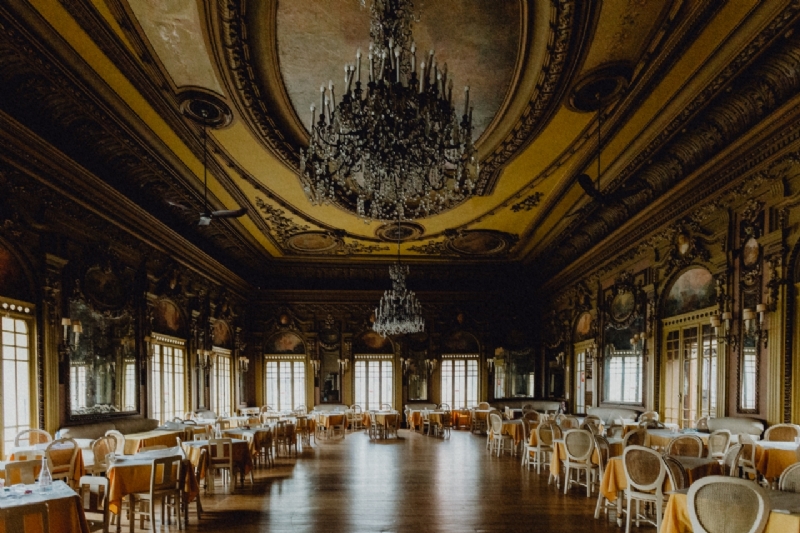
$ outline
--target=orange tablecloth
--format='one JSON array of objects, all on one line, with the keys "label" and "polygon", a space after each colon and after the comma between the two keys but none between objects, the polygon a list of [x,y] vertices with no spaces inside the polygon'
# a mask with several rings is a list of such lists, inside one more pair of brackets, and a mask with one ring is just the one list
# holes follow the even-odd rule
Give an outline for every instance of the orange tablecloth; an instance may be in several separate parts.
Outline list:
[{"label": "orange tablecloth", "polygon": [[451,413],[451,417],[452,425],[454,429],[458,429],[462,428],[469,429],[471,422],[471,415],[469,409],[454,409]]},{"label": "orange tablecloth", "polygon": [[[675,493],[670,495],[665,511],[663,519],[660,533],[690,533],[693,531],[690,523],[688,509],[687,495],[682,493]],[[800,532],[800,515],[771,512],[766,525],[765,533],[796,533]],[[778,491],[768,491],[769,494]]]},{"label": "orange tablecloth", "polygon": [[[153,457],[143,458],[125,457],[122,462],[110,466],[107,472],[107,477],[109,481],[109,506],[112,513],[118,514],[124,497],[131,494],[149,491]],[[190,464],[187,460],[184,465],[187,474],[184,490],[188,496],[188,501],[193,501],[199,493],[199,483]]]},{"label": "orange tablecloth", "polygon": [[235,429],[223,430],[222,433],[224,436],[236,439],[244,440],[248,442],[251,455],[256,451],[261,449],[267,443],[271,443],[273,434],[271,428],[254,428],[250,429],[236,428]]},{"label": "orange tablecloth", "polygon": [[[619,457],[612,457],[607,465],[601,482],[600,489],[606,499],[613,502],[617,499],[618,492],[623,491],[627,488],[627,481],[621,456]],[[714,460],[710,460],[703,458],[693,458],[677,457],[679,461],[683,464],[691,483],[703,477],[710,475],[722,475],[722,467]],[[668,478],[666,476],[664,490],[672,490]]]},{"label": "orange tablecloth", "polygon": [[125,439],[124,454],[129,455],[136,454],[140,448],[155,445],[164,445],[168,447],[173,447],[177,445],[177,437],[182,437],[184,431],[180,430],[153,430],[147,432],[128,434],[125,435]]},{"label": "orange tablecloth", "polygon": [[[28,495],[20,500],[4,500],[0,505],[3,509],[18,505],[23,506],[28,504],[45,502],[48,506],[49,533],[89,533],[89,529],[80,500],[77,495],[62,482],[56,481],[53,485],[53,491],[46,495],[34,494]],[[37,520],[31,520],[30,522],[26,521],[26,533],[42,532],[41,523]],[[5,525],[0,521],[0,533],[20,533],[5,530]]]},{"label": "orange tablecloth", "polygon": [[756,446],[756,467],[759,473],[768,479],[777,479],[786,468],[794,463],[798,462],[797,453],[797,444],[786,442],[759,441]]}]

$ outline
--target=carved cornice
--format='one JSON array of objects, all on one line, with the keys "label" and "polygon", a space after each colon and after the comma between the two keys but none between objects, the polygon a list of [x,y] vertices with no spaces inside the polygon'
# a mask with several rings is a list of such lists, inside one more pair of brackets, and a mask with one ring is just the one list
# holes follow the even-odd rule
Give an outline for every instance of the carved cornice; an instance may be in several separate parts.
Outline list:
[{"label": "carved cornice", "polygon": [[[624,180],[627,173],[636,172],[636,178],[629,183],[637,182],[646,189],[612,205],[598,206],[587,216],[574,221],[541,255],[542,259],[532,265],[546,276],[561,270],[636,215],[649,207],[653,200],[649,192],[657,197],[667,192],[780,106],[796,95],[800,85],[800,39],[794,36],[774,50],[767,59],[760,61],[736,79],[742,83],[737,91],[723,94],[703,113],[681,128],[687,131],[663,146],[663,139],[652,143],[644,152],[653,159],[644,167],[641,155],[624,171],[618,180]],[[683,112],[671,124],[668,130],[681,126],[718,92],[720,84],[730,83],[738,65],[752,61],[758,51],[756,46],[750,46],[735,59],[733,64],[689,105],[690,113]],[[767,41],[786,26],[787,19],[779,18],[754,41]],[[649,221],[640,232],[650,232],[664,221]],[[685,199],[685,203],[694,203],[699,194]],[[721,185],[730,183],[715,176],[715,182]],[[799,9],[792,9],[790,14],[796,17]],[[654,158],[651,151],[661,147]]]}]

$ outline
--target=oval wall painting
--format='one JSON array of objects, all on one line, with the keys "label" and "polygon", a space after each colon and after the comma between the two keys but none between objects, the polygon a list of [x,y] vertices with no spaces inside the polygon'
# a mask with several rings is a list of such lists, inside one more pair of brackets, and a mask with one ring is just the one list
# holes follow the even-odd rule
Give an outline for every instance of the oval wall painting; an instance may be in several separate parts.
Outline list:
[{"label": "oval wall painting", "polygon": [[580,315],[575,328],[575,340],[580,341],[585,340],[591,336],[592,317],[590,312],[585,312]]},{"label": "oval wall painting", "polygon": [[748,267],[753,267],[759,262],[761,248],[758,242],[754,237],[751,237],[744,243],[742,256],[744,265]]},{"label": "oval wall painting", "polygon": [[665,304],[664,316],[669,317],[708,307],[714,304],[716,299],[713,277],[709,271],[704,268],[693,268],[680,275],[671,288],[667,297]]},{"label": "oval wall painting", "polygon": [[265,353],[270,354],[305,354],[305,347],[301,338],[296,334],[288,332],[281,332],[269,339],[265,347]]},{"label": "oval wall painting", "polygon": [[621,292],[614,297],[611,306],[611,314],[614,320],[618,322],[623,322],[629,318],[633,312],[635,307],[635,303],[634,294],[631,292]]}]

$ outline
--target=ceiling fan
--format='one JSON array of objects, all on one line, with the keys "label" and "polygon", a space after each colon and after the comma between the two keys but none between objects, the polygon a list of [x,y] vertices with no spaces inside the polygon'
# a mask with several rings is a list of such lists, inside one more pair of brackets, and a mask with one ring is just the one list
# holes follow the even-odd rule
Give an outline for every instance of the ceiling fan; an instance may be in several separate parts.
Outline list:
[{"label": "ceiling fan", "polygon": [[[204,183],[203,206],[203,210],[199,215],[198,226],[208,226],[213,219],[232,218],[237,218],[246,214],[247,208],[243,207],[235,210],[221,210],[211,211],[209,208],[207,194],[208,194],[207,179],[207,133],[206,112],[201,112],[204,119],[203,124],[203,179]],[[189,210],[190,208],[180,204],[167,200],[168,205],[184,210]]]}]

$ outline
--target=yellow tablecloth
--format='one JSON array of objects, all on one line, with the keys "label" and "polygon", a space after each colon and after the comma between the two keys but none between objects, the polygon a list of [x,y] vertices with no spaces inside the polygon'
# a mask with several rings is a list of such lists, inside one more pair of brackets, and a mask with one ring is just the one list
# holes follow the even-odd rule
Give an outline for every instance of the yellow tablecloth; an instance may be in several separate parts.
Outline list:
[{"label": "yellow tablecloth", "polygon": [[[54,482],[54,492],[47,495],[34,494],[26,496],[22,505],[45,502],[48,506],[49,533],[89,533],[89,529],[81,503],[77,495],[66,487],[62,482]],[[30,522],[26,520],[25,533],[43,533],[40,520],[34,518]],[[21,504],[20,500],[10,500],[0,505],[0,508],[7,508],[14,504]],[[22,533],[14,531],[6,531],[4,523],[0,522],[0,533]]]},{"label": "yellow tablecloth", "polygon": [[[613,502],[617,499],[618,492],[623,491],[627,488],[627,481],[621,456],[611,458],[606,466],[605,472],[601,481],[600,489],[606,499]],[[683,464],[691,483],[703,477],[710,475],[722,475],[722,467],[715,461],[702,458],[687,458],[677,457],[679,461]],[[665,477],[664,491],[672,490],[668,477]]]},{"label": "yellow tablecloth", "polygon": [[786,468],[794,463],[798,462],[797,453],[797,445],[793,443],[773,442],[757,442],[756,449],[756,467],[759,473],[768,479],[777,479]]},{"label": "yellow tablecloth", "polygon": [[[112,513],[118,514],[124,497],[131,494],[149,491],[152,466],[151,460],[137,460],[133,458],[125,458],[123,463],[111,465],[107,472],[107,477],[109,481],[109,506]],[[184,465],[187,475],[184,489],[190,502],[194,500],[199,493],[199,483],[189,461],[185,461]]]},{"label": "yellow tablecloth", "polygon": [[[503,420],[501,434],[510,436],[513,440],[515,445],[519,445],[524,436],[524,431],[523,424],[521,419],[517,419],[515,420]],[[493,438],[491,431],[489,434],[489,441]]]},{"label": "yellow tablecloth", "polygon": [[[243,476],[251,472],[253,466],[249,442],[237,439],[232,441],[232,451],[234,468]],[[189,460],[193,465],[197,465],[199,458],[202,449],[206,449],[206,452],[210,458],[209,440],[202,440],[183,443],[183,448],[186,453]],[[201,479],[205,477],[205,470],[200,475]]]},{"label": "yellow tablecloth", "polygon": [[177,437],[182,437],[184,431],[180,430],[154,430],[146,432],[127,434],[125,436],[124,454],[129,455],[136,454],[140,448],[156,445],[164,445],[168,447],[173,447],[177,445]]},{"label": "yellow tablecloth", "polygon": [[236,429],[223,430],[222,434],[227,437],[244,440],[248,443],[251,455],[262,448],[268,443],[272,443],[272,437],[273,433],[271,428],[255,428],[251,429],[235,428]]},{"label": "yellow tablecloth", "polygon": [[471,415],[469,409],[454,409],[451,413],[451,417],[452,425],[454,429],[469,429],[471,422]]},{"label": "yellow tablecloth", "polygon": [[[680,493],[675,493],[670,495],[665,511],[663,519],[660,533],[690,533],[693,531],[690,523],[688,510],[687,495]],[[800,532],[800,515],[793,515],[771,512],[765,529],[765,533],[796,533]]]}]

